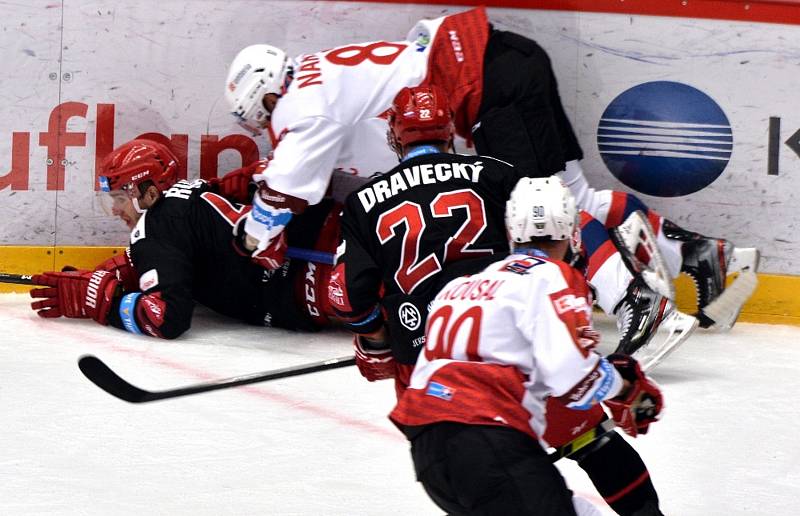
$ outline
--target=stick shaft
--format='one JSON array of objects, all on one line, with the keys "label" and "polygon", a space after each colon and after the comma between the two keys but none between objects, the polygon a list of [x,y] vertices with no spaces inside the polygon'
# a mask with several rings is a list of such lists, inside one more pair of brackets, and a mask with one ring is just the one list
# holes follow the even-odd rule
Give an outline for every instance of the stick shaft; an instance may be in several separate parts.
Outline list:
[{"label": "stick shaft", "polygon": [[334,254],[326,252],[308,249],[289,247],[286,253],[287,257],[316,263],[332,265],[334,264]]},{"label": "stick shaft", "polygon": [[[292,258],[316,263],[334,265],[334,254],[326,252],[308,249],[289,247],[286,254],[290,259]],[[26,274],[18,274],[4,273],[0,272],[0,283],[27,285],[33,285],[32,280],[32,275]]]},{"label": "stick shaft", "polygon": [[140,403],[184,396],[256,383],[312,373],[325,370],[345,367],[355,365],[355,360],[351,355],[312,363],[234,377],[177,388],[159,391],[147,391],[131,384],[122,378],[98,358],[88,354],[79,359],[79,368],[87,378],[100,388],[115,397],[133,403]]},{"label": "stick shaft", "polygon": [[25,285],[33,285],[31,275],[22,275],[6,273],[0,273],[0,283],[18,284]]},{"label": "stick shaft", "polygon": [[617,424],[611,419],[605,419],[601,423],[567,443],[559,447],[548,455],[552,463],[564,457],[567,457],[592,444],[615,430]]}]

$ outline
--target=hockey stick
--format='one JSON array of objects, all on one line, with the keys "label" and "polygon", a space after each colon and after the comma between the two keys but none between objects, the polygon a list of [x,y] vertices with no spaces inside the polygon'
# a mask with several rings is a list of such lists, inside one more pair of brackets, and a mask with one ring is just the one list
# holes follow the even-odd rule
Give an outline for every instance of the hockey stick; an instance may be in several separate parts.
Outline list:
[{"label": "hockey stick", "polygon": [[[333,253],[301,248],[288,247],[286,254],[287,257],[311,262],[330,265],[334,265],[334,257]],[[33,285],[32,279],[32,275],[25,275],[6,273],[0,272],[0,283],[27,285]]]},{"label": "hockey stick", "polygon": [[22,275],[6,273],[0,273],[0,283],[16,284],[25,285],[33,285],[31,275]]},{"label": "hockey stick", "polygon": [[355,365],[355,358],[351,356],[342,357],[290,367],[238,376],[184,387],[159,391],[149,391],[136,387],[122,378],[97,357],[90,355],[85,355],[79,358],[78,364],[81,371],[87,378],[100,388],[113,396],[131,403],[143,403],[245,385],[316,372]]},{"label": "hockey stick", "polygon": [[555,462],[564,457],[568,457],[591,444],[596,442],[612,432],[616,427],[616,423],[611,419],[605,419],[601,423],[562,446],[557,448],[552,452],[548,454],[551,462]]},{"label": "hockey stick", "polygon": [[322,264],[333,265],[335,260],[333,253],[301,248],[288,247],[286,253],[286,257]]},{"label": "hockey stick", "polygon": [[[318,362],[209,382],[181,388],[158,391],[149,391],[136,387],[119,376],[97,357],[90,355],[84,355],[79,360],[79,368],[86,377],[101,389],[118,398],[131,403],[142,403],[195,394],[244,385],[355,365],[355,359],[351,357],[341,357]],[[547,455],[552,462],[571,455],[604,437],[615,429],[616,425],[612,419],[606,419],[598,425]]]}]

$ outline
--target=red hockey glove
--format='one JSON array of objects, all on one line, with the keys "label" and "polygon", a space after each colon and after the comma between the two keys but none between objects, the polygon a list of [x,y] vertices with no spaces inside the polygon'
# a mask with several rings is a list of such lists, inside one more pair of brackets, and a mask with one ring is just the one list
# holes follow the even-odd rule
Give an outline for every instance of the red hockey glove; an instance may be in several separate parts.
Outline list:
[{"label": "red hockey glove", "polygon": [[390,349],[386,343],[369,340],[360,335],[355,334],[354,337],[354,347],[356,364],[362,376],[366,378],[369,382],[380,380],[395,378],[396,364]]},{"label": "red hockey glove", "polygon": [[32,298],[40,298],[44,300],[32,302],[31,306],[41,317],[52,318],[63,316],[70,318],[91,318],[103,325],[108,324],[107,319],[115,294],[120,283],[111,272],[103,271],[84,271],[67,272],[47,272],[32,277],[32,284],[49,287],[31,290],[30,294]]},{"label": "red hockey glove", "polygon": [[254,173],[260,173],[265,166],[265,162],[259,161],[249,165],[229,172],[221,178],[211,178],[208,182],[219,194],[231,201],[243,204],[249,204],[256,189],[255,185],[252,181],[252,177]]},{"label": "red hockey glove", "polygon": [[95,267],[95,270],[105,270],[114,274],[117,279],[121,282],[124,290],[130,292],[139,290],[139,276],[134,268],[130,259],[130,248],[126,248],[125,252],[121,255],[113,256]]},{"label": "red hockey glove", "polygon": [[624,431],[633,437],[647,433],[650,424],[658,420],[659,415],[663,408],[663,396],[657,385],[645,376],[636,360],[627,355],[615,353],[606,358],[630,385],[628,389],[616,397],[604,402],[611,412],[614,420]]}]

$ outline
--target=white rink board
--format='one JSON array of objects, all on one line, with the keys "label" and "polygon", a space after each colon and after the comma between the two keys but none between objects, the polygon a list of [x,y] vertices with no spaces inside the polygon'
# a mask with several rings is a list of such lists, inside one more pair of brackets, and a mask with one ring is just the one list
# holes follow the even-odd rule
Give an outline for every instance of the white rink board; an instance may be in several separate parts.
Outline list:
[{"label": "white rink board", "polygon": [[[3,5],[2,56],[10,73],[0,84],[0,186],[0,245],[123,245],[127,231],[95,207],[93,187],[97,141],[115,145],[148,131],[185,139],[190,177],[199,176],[201,137],[243,134],[227,114],[222,94],[227,66],[237,51],[250,43],[267,42],[284,47],[293,55],[346,43],[402,39],[417,19],[461,11],[464,7],[338,2],[306,2],[142,0],[138,2],[66,0],[60,4],[41,0]],[[799,274],[796,206],[800,186],[800,159],[785,142],[800,128],[800,116],[795,98],[800,56],[800,27],[788,25],[658,17],[490,8],[489,17],[498,26],[538,40],[552,58],[564,103],[586,154],[584,162],[591,183],[598,187],[628,190],[608,171],[597,150],[597,126],[603,112],[616,96],[635,85],[658,80],[676,81],[697,88],[713,99],[727,115],[733,134],[733,152],[723,174],[703,190],[682,197],[662,198],[640,195],[647,203],[688,228],[762,248],[762,271]],[[778,175],[767,175],[769,117],[780,117]],[[57,122],[50,136],[47,123],[58,104],[74,103],[59,139]],[[224,151],[219,160],[220,174],[240,164],[236,151]],[[63,183],[57,182],[58,163],[47,165],[49,155],[65,162]],[[67,143],[62,156],[45,146],[49,140]],[[12,133],[16,133],[16,169],[12,172]],[[15,190],[9,183],[12,177],[28,184]],[[262,139],[257,145],[262,154],[269,148]]]}]

